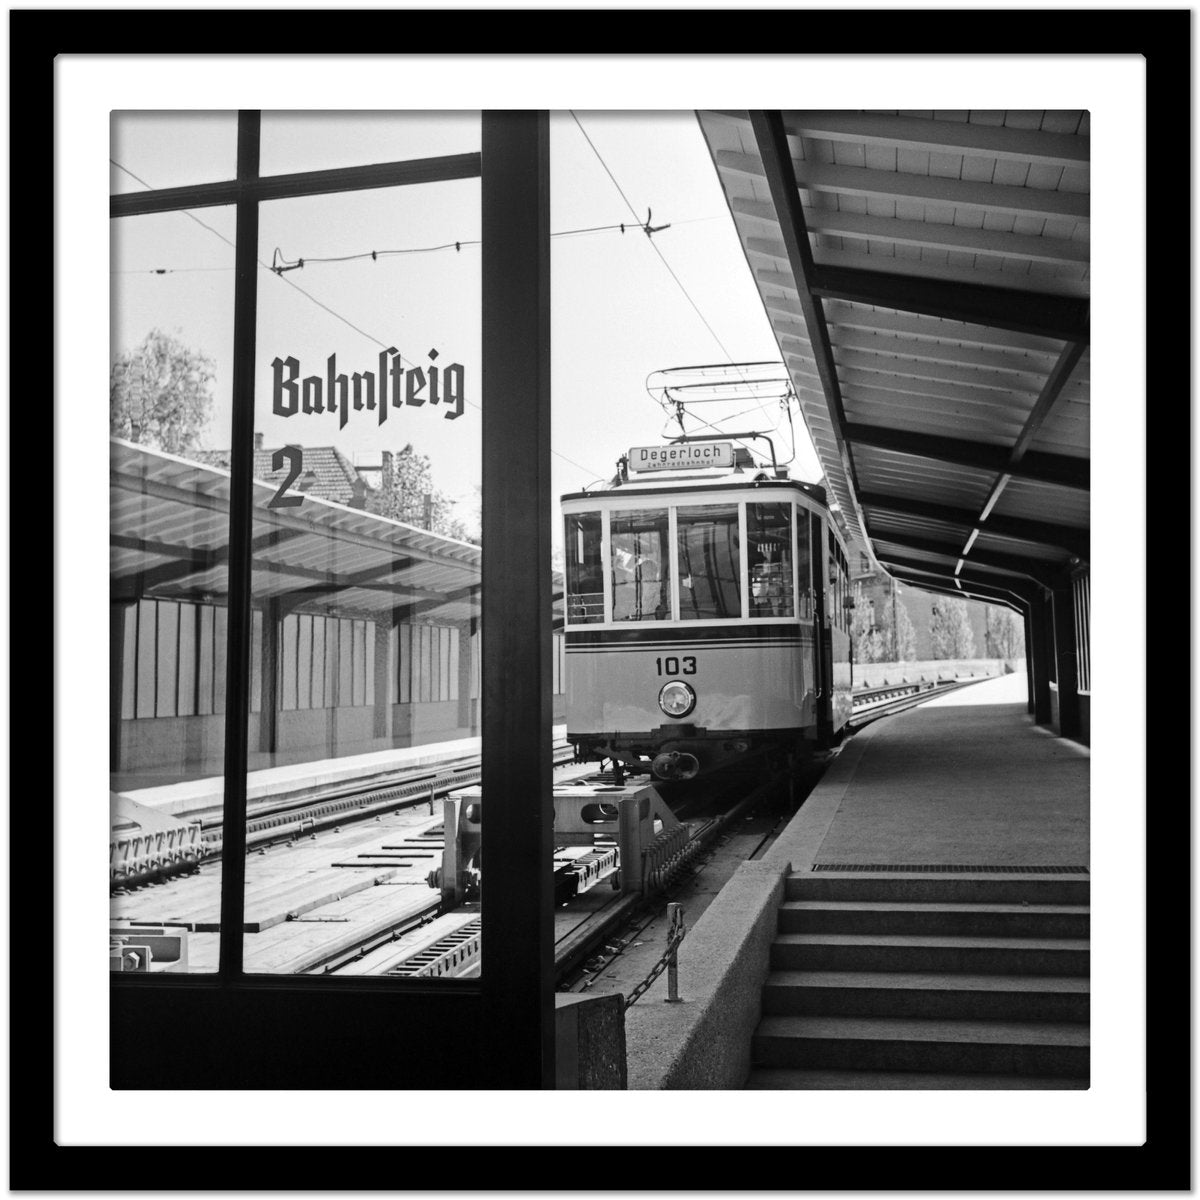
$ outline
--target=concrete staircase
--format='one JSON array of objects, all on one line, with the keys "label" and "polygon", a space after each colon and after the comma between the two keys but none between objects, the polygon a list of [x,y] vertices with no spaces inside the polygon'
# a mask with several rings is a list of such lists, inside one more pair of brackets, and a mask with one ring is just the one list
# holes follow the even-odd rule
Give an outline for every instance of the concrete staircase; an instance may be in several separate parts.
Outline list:
[{"label": "concrete staircase", "polygon": [[1089,1071],[1089,881],[1084,875],[808,872],[789,876],[763,995],[763,1015],[752,1042],[752,1070],[745,1086],[754,1089],[1086,1089]]}]

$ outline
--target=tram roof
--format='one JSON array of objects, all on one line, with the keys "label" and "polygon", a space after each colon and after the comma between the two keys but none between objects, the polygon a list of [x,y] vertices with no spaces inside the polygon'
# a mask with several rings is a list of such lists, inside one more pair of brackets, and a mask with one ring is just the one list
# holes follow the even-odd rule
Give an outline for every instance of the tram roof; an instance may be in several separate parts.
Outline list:
[{"label": "tram roof", "polygon": [[703,111],[698,119],[830,489],[850,530],[886,571],[913,583],[955,587],[982,596],[1056,579],[1089,553],[1090,422],[1089,347],[1090,248],[1089,115],[1078,111],[869,112],[796,110],[779,112]]},{"label": "tram roof", "polygon": [[[279,485],[256,480],[253,488],[252,581],[254,599],[288,598],[304,611],[336,610],[343,615],[369,615],[397,611],[400,619],[465,620],[479,615],[480,547],[307,494],[294,509],[267,508]],[[113,438],[110,445],[111,589],[114,598],[224,600],[228,590],[229,471]]]}]

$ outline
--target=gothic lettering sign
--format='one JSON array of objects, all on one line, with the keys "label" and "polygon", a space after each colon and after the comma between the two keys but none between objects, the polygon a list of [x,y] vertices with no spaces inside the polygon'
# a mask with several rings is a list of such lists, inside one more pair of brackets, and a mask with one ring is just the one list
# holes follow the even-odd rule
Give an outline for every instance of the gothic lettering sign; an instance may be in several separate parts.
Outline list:
[{"label": "gothic lettering sign", "polygon": [[387,421],[390,409],[430,406],[440,408],[445,419],[453,420],[464,415],[464,367],[456,362],[439,369],[435,362],[439,355],[436,349],[429,350],[429,366],[403,367],[398,349],[390,347],[379,353],[377,371],[354,372],[350,377],[337,371],[336,353],[327,358],[324,374],[312,374],[301,378],[301,363],[294,357],[272,360],[273,376],[272,402],[274,415],[281,416],[336,414],[340,428],[345,428],[353,413],[374,414],[379,426]]},{"label": "gothic lettering sign", "polygon": [[[461,363],[438,366],[439,351],[430,349],[426,366],[404,366],[398,349],[391,346],[379,353],[375,369],[339,374],[336,353],[328,356],[323,373],[303,375],[300,361],[295,356],[273,358],[272,411],[275,416],[289,418],[298,416],[335,417],[340,431],[351,421],[373,420],[382,427],[391,415],[398,419],[410,409],[425,409],[431,416],[439,410],[445,420],[455,420],[464,414],[465,370]],[[302,504],[302,497],[285,495],[289,486],[302,472],[302,449],[293,446],[286,449],[289,476],[269,503],[269,507],[286,507]],[[272,462],[275,470],[283,469],[284,461]]]}]

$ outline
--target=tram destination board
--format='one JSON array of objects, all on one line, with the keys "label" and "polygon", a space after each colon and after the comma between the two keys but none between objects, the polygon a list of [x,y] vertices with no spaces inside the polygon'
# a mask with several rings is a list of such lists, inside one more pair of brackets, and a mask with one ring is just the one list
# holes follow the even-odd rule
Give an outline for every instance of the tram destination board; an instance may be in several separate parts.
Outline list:
[{"label": "tram destination board", "polygon": [[731,442],[714,442],[710,443],[675,445],[631,448],[628,456],[629,469],[635,471],[651,471],[705,467],[730,468],[733,464],[733,450]]}]

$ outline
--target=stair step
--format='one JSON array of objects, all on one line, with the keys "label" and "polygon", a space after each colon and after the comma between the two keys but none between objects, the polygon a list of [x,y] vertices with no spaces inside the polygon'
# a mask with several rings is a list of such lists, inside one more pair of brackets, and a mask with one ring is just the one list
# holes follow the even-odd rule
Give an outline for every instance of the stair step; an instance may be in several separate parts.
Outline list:
[{"label": "stair step", "polygon": [[1062,1090],[1088,1089],[1090,1083],[1086,1077],[1036,1077],[996,1074],[953,1074],[926,1072],[865,1071],[759,1067],[752,1070],[744,1086],[748,1090]]},{"label": "stair step", "polygon": [[1063,1023],[863,1017],[802,1016],[764,1016],[752,1040],[752,1062],[755,1066],[851,1069],[879,1071],[1012,1074],[1024,1076],[1085,1077],[1089,1071],[1089,1036],[1087,1026]]},{"label": "stair step", "polygon": [[785,880],[785,900],[926,902],[1009,904],[1022,902],[1063,905],[1088,905],[1090,895],[1089,876],[973,873],[939,874],[902,874],[859,872],[796,872]]},{"label": "stair step", "polygon": [[771,948],[770,965],[773,970],[846,971],[877,971],[1022,975],[1087,976],[1089,971],[1089,941],[1076,938],[984,938],[920,935],[785,933],[776,936]]},{"label": "stair step", "polygon": [[789,900],[780,905],[778,931],[788,933],[824,932],[829,933],[928,934],[985,937],[1086,938],[1089,933],[1089,909],[1080,905],[868,901]]},{"label": "stair step", "polygon": [[1020,976],[897,972],[811,971],[773,971],[764,982],[763,1013],[771,1016],[784,1014],[901,1017],[1086,1023],[1089,1018],[1090,1000],[1088,979],[1075,976]]}]

